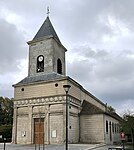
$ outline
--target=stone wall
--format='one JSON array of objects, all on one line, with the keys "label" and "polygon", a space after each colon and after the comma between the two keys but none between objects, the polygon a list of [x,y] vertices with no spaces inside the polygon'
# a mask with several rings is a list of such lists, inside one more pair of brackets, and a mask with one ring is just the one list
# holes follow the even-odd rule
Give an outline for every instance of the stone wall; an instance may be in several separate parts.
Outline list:
[{"label": "stone wall", "polygon": [[84,115],[80,116],[80,142],[87,143],[104,143],[104,130],[103,119],[103,115],[101,114],[96,114],[92,115]]},{"label": "stone wall", "polygon": [[51,114],[50,117],[50,144],[55,144],[56,143],[57,144],[65,142],[64,141],[64,137],[63,139],[64,135],[64,131],[63,118],[63,114]]},{"label": "stone wall", "polygon": [[69,143],[78,143],[79,141],[79,119],[78,115],[70,115],[69,120],[69,127],[68,132],[69,130]]},{"label": "stone wall", "polygon": [[28,115],[24,115],[22,116],[18,116],[17,119],[17,143],[19,144],[23,143],[25,144],[29,144],[32,143],[28,140],[30,139],[29,136],[30,136],[28,128],[29,124]]},{"label": "stone wall", "polygon": [[[44,39],[37,41],[33,41],[29,42],[29,76],[32,76],[44,74],[48,73],[57,72],[57,61],[58,57],[60,59],[62,63],[62,67],[63,75],[65,75],[65,53],[66,49],[58,43],[52,38],[48,39]],[[44,57],[44,72],[37,73],[36,70],[37,58],[39,55],[43,55]]]},{"label": "stone wall", "polygon": [[[66,84],[66,81],[62,81],[58,80],[59,81],[49,82],[44,82],[37,84],[32,84],[24,86],[15,87],[14,95],[14,99],[16,100],[23,99],[27,99],[31,98],[30,99],[35,97],[35,98],[39,97],[43,97],[52,96],[65,94],[65,92],[63,88],[63,85]],[[58,87],[55,87],[55,84],[58,83]],[[22,92],[22,87],[25,90],[23,91]]]}]

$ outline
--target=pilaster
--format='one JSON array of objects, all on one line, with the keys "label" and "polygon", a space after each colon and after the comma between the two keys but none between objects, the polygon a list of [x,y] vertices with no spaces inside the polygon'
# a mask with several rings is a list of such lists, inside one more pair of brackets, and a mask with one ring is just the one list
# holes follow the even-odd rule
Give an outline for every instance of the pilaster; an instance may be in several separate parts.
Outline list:
[{"label": "pilaster", "polygon": [[64,102],[63,107],[63,142],[67,141],[66,140],[66,106]]},{"label": "pilaster", "polygon": [[45,126],[46,126],[45,129],[45,133],[44,131],[45,137],[45,144],[50,144],[50,105],[48,105],[47,108],[48,112],[47,110],[46,114],[45,123],[46,121]]},{"label": "pilaster", "polygon": [[12,137],[12,143],[16,144],[17,142],[17,107],[14,108],[13,121],[13,123],[12,134],[13,132]]},{"label": "pilaster", "polygon": [[29,142],[27,143],[32,144],[35,142],[33,141],[34,137],[33,127],[34,123],[33,125],[32,111],[32,108],[33,110],[32,106],[28,106],[28,111],[29,109],[28,113],[29,113],[28,119],[29,117],[28,121],[29,119],[28,126],[29,131],[28,129],[29,132],[28,142],[29,140]]}]

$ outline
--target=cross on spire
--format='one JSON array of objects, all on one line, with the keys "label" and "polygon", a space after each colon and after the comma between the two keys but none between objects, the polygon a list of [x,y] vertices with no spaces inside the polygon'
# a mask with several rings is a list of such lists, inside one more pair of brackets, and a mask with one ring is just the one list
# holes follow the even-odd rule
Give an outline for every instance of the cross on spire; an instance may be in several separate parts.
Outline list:
[{"label": "cross on spire", "polygon": [[49,9],[49,5],[47,8],[47,16],[49,17],[50,12]]}]

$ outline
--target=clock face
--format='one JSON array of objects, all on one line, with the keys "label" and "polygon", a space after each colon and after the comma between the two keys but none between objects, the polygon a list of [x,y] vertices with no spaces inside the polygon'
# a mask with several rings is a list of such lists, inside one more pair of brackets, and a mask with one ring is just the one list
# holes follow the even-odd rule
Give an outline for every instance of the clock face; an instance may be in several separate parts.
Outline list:
[{"label": "clock face", "polygon": [[39,62],[43,61],[43,56],[39,56],[38,60]]}]

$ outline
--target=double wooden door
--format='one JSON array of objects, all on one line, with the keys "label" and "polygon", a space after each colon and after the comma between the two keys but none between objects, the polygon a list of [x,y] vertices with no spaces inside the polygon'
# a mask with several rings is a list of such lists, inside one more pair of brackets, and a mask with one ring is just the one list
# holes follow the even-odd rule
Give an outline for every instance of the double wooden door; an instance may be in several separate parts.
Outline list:
[{"label": "double wooden door", "polygon": [[34,143],[37,144],[44,144],[44,118],[35,118],[34,121]]}]

